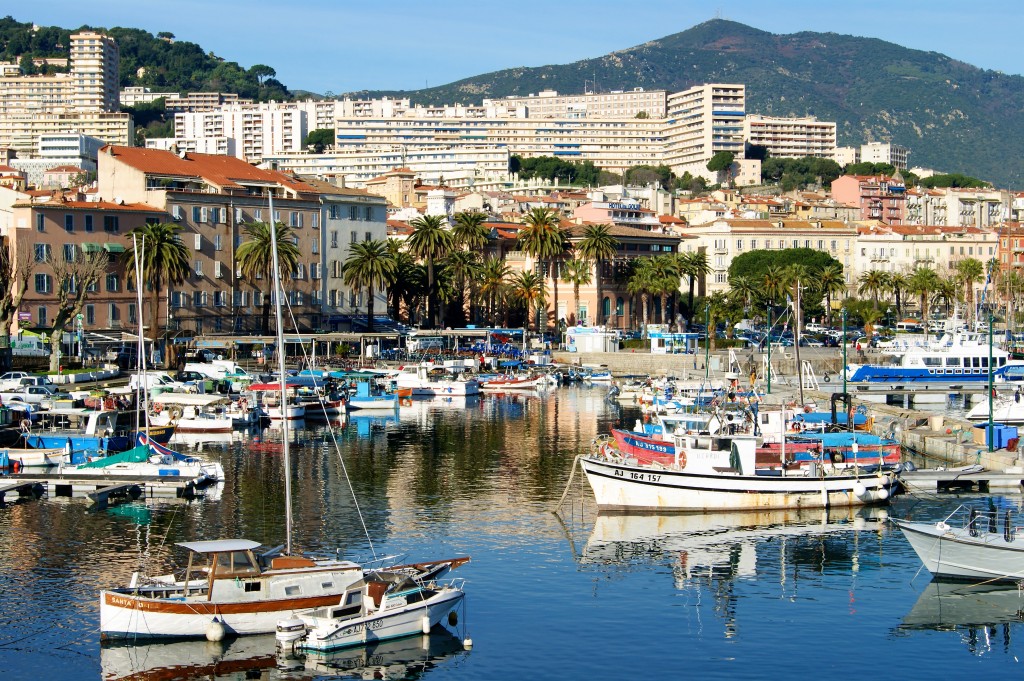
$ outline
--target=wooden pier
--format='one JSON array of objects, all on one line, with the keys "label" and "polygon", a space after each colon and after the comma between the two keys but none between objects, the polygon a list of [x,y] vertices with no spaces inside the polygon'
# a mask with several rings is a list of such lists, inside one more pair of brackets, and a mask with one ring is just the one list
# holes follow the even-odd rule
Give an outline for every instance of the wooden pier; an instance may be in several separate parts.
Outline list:
[{"label": "wooden pier", "polygon": [[1002,472],[985,470],[977,470],[977,466],[964,469],[952,469],[948,470],[932,469],[900,473],[900,478],[909,493],[920,492],[974,492],[987,493],[998,490],[1005,492],[1020,493],[1024,490],[1024,470],[1012,468]]}]

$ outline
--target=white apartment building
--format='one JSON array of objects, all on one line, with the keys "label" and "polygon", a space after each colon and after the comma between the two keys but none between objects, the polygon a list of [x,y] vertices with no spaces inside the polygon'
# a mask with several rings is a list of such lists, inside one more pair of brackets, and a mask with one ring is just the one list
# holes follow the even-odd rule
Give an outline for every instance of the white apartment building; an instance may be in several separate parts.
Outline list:
[{"label": "white apartment building", "polygon": [[765,147],[773,158],[799,158],[810,156],[825,158],[834,158],[836,154],[836,122],[819,121],[814,117],[790,118],[773,117],[756,114],[747,114],[744,120],[744,136],[747,143]]},{"label": "white apartment building", "polygon": [[906,223],[914,225],[935,225],[951,227],[972,226],[984,229],[993,229],[1009,216],[1009,208],[1011,200],[1009,193],[994,189],[937,188],[907,190],[907,210]]},{"label": "white apartment building", "polygon": [[546,90],[523,97],[508,97],[491,100],[483,100],[484,105],[499,104],[523,117],[542,118],[635,118],[638,114],[653,118],[664,118],[666,112],[667,90],[645,90],[641,87],[630,90],[605,92],[589,92],[581,94],[561,95],[556,90]]},{"label": "white apartment building", "polygon": [[260,162],[265,154],[282,151],[291,152],[304,150],[304,142],[309,131],[307,114],[302,107],[288,103],[271,106],[257,105],[227,105],[216,111],[175,114],[175,138],[196,140],[212,137],[226,137],[235,141],[234,156],[252,162]]},{"label": "white apartment building", "polygon": [[86,171],[96,171],[98,152],[105,142],[101,139],[77,133],[52,133],[39,136],[37,151],[34,158],[16,158],[10,161],[10,166],[25,173],[27,182],[31,185],[42,186],[44,173],[48,170],[62,166],[73,166]]},{"label": "white apartment building", "polygon": [[145,147],[151,149],[157,149],[166,151],[209,154],[214,155],[225,155],[237,157],[235,151],[237,147],[236,139],[223,136],[211,136],[196,138],[146,138]]},{"label": "white apartment building", "polygon": [[837,147],[833,158],[842,167],[859,162],[860,149],[856,147],[848,146],[846,147]]},{"label": "white apartment building", "polygon": [[409,148],[398,145],[357,147],[339,149],[321,154],[313,154],[302,152],[264,154],[263,165],[303,176],[344,178],[345,186],[362,187],[367,181],[398,168],[409,168],[424,185],[443,185],[456,189],[496,190],[510,187],[509,162],[510,154],[508,148],[495,145],[450,145],[416,148]]},{"label": "white apartment building", "polygon": [[906,147],[886,142],[874,142],[865,144],[860,147],[860,162],[881,163],[887,163],[892,165],[898,170],[906,170],[910,152]]},{"label": "white apartment building", "polygon": [[667,117],[664,121],[664,162],[680,177],[684,172],[707,177],[714,182],[706,167],[707,162],[716,154],[723,151],[733,152],[736,159],[742,159],[744,151],[745,85],[716,83],[696,86],[685,91],[670,94],[667,99]]}]

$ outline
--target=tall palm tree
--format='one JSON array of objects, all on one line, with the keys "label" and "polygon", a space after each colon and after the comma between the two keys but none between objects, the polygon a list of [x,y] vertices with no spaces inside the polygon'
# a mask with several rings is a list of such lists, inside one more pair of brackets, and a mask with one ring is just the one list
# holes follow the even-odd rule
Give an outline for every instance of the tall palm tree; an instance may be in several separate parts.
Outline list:
[{"label": "tall palm tree", "polygon": [[527,319],[531,309],[535,309],[537,314],[537,320],[535,331],[540,332],[540,311],[545,304],[546,288],[544,278],[533,271],[523,271],[515,274],[512,278],[510,283],[512,295],[518,300],[525,304],[527,311]]},{"label": "tall palm tree", "polygon": [[511,270],[502,258],[491,256],[481,266],[480,293],[487,301],[487,315],[491,326],[497,326],[496,317],[496,305],[504,290],[511,275]]},{"label": "tall palm tree", "polygon": [[730,292],[731,294],[743,308],[745,313],[749,313],[754,301],[763,293],[763,286],[756,282],[753,278],[745,276],[736,276],[729,280]]},{"label": "tall palm tree", "polygon": [[[273,258],[271,228],[269,224],[262,222],[253,222],[243,225],[243,231],[248,240],[241,244],[236,251],[236,261],[243,277],[256,287],[258,280],[265,277],[269,283],[263,287],[262,334],[268,336],[271,302],[271,290],[275,264]],[[300,255],[298,247],[293,240],[292,229],[283,223],[277,222],[274,227],[274,234],[276,238],[278,258],[278,271],[283,273],[296,271]],[[283,294],[282,290],[273,295]]]},{"label": "tall palm tree", "polygon": [[985,273],[985,265],[980,261],[974,258],[967,258],[956,263],[957,277],[964,288],[966,305],[969,317],[973,320],[977,318],[976,311],[974,308],[974,284],[982,280]]},{"label": "tall palm tree", "polygon": [[897,272],[890,272],[887,276],[887,287],[893,294],[898,318],[903,316],[903,305],[904,301],[903,296],[908,290],[909,280],[905,274]]},{"label": "tall palm tree", "polygon": [[764,295],[776,304],[782,303],[787,295],[789,280],[788,274],[785,269],[777,265],[769,265],[766,269],[762,279]]},{"label": "tall palm tree", "polygon": [[388,250],[395,263],[395,275],[387,285],[387,292],[390,310],[389,315],[396,320],[400,320],[400,309],[402,301],[406,299],[416,285],[416,278],[415,273],[416,263],[412,256],[404,250],[403,242],[390,237],[387,241]]},{"label": "tall palm tree", "polygon": [[480,267],[480,258],[477,252],[462,250],[455,250],[448,255],[444,262],[448,274],[451,279],[452,287],[452,300],[456,303],[458,312],[458,320],[465,321],[466,314],[466,296],[470,281],[475,279]]},{"label": "tall palm tree", "polygon": [[405,243],[411,254],[425,262],[427,269],[427,311],[428,325],[436,327],[442,325],[438,317],[437,290],[435,279],[435,263],[443,258],[452,250],[454,243],[451,231],[446,229],[446,216],[426,215],[414,219],[409,223],[414,230]]},{"label": "tall palm tree", "polygon": [[594,277],[597,299],[597,310],[595,314],[596,325],[600,326],[605,323],[602,285],[603,281],[603,263],[614,258],[618,250],[619,240],[611,234],[611,226],[607,224],[587,225],[583,231],[583,238],[576,244],[576,251],[580,257],[594,263],[595,269]]},{"label": "tall palm tree", "polygon": [[478,211],[465,211],[457,213],[454,217],[454,224],[451,231],[456,246],[475,252],[481,252],[488,241],[490,231],[485,225],[488,215]]},{"label": "tall palm tree", "polygon": [[374,317],[374,299],[376,290],[385,288],[395,277],[397,270],[397,263],[385,240],[371,240],[352,244],[349,255],[342,267],[342,277],[344,284],[359,292],[365,289],[368,295],[367,309],[368,321],[367,333],[373,333]]},{"label": "tall palm tree", "polygon": [[705,331],[706,335],[706,342],[710,343],[710,350],[714,351],[716,347],[717,332],[716,331],[718,322],[724,319],[729,315],[731,308],[730,302],[727,295],[721,291],[716,291],[709,296],[707,300],[708,310],[708,323]]},{"label": "tall palm tree", "polygon": [[832,301],[834,295],[846,293],[846,283],[843,271],[843,266],[836,261],[821,268],[814,277],[814,289],[821,293],[827,302],[825,307],[827,323],[831,327]]},{"label": "tall palm tree", "polygon": [[662,316],[661,323],[667,325],[671,321],[668,308],[668,298],[680,289],[680,271],[678,267],[678,258],[672,255],[664,254],[651,258],[652,280],[652,292],[660,297]]},{"label": "tall palm tree", "polygon": [[574,303],[574,311],[573,320],[575,324],[581,324],[579,301],[579,287],[591,283],[591,276],[590,261],[578,257],[568,260],[565,265],[564,276],[565,281],[573,285]]},{"label": "tall palm tree", "polygon": [[936,302],[942,299],[947,319],[949,317],[951,305],[956,304],[959,300],[962,289],[959,283],[953,279],[939,277],[933,291]]},{"label": "tall palm tree", "polygon": [[920,302],[922,317],[927,336],[927,332],[929,313],[929,303],[930,293],[938,287],[939,280],[934,270],[927,267],[918,267],[908,280],[908,291],[916,294],[920,296]]},{"label": "tall palm tree", "polygon": [[[129,272],[134,272],[134,268],[128,263],[134,263],[135,249],[139,249],[140,262],[143,276],[152,296],[150,308],[150,329],[155,339],[159,336],[159,296],[164,285],[171,286],[183,284],[190,272],[189,253],[180,236],[181,226],[174,223],[156,223],[143,225],[130,231],[127,236],[132,244],[125,252],[123,261]],[[169,366],[172,358],[166,356],[166,360]]]},{"label": "tall palm tree", "polygon": [[861,275],[859,279],[859,284],[858,293],[862,295],[871,295],[874,309],[878,309],[879,295],[887,287],[887,274],[881,270],[869,270]]},{"label": "tall palm tree", "polygon": [[[566,230],[561,229],[559,216],[555,211],[543,208],[533,208],[522,218],[523,226],[520,230],[518,240],[519,247],[537,261],[543,277],[547,275],[551,263],[550,273],[553,283],[554,313],[557,317],[558,305],[558,290],[557,283],[560,276],[560,263],[572,249]],[[548,328],[545,318],[544,329]]]},{"label": "tall palm tree", "polygon": [[679,268],[682,275],[688,277],[688,284],[689,288],[688,297],[688,308],[691,319],[694,313],[693,306],[696,279],[706,277],[711,271],[709,261],[705,252],[701,251],[679,254],[680,264]]},{"label": "tall palm tree", "polygon": [[632,262],[632,271],[627,282],[626,288],[628,293],[633,296],[639,296],[641,301],[642,333],[646,338],[648,322],[648,298],[655,285],[654,276],[651,259],[647,258],[638,258]]}]

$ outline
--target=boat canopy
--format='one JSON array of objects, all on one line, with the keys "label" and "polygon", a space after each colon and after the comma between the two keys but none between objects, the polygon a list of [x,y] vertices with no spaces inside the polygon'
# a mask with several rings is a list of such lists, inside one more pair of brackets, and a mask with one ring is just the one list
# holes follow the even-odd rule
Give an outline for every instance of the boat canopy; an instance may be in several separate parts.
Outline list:
[{"label": "boat canopy", "polygon": [[242,539],[225,539],[223,540],[213,540],[186,542],[177,543],[177,545],[194,552],[204,554],[252,550],[262,545],[258,542]]},{"label": "boat canopy", "polygon": [[80,468],[102,468],[122,463],[139,463],[148,461],[150,454],[149,446],[138,446],[137,447],[117,454],[109,455],[81,465]]},{"label": "boat canopy", "polygon": [[226,396],[218,394],[202,394],[172,393],[161,393],[153,398],[154,404],[192,406],[198,406],[202,407],[217,404],[226,403],[231,400]]},{"label": "boat canopy", "polygon": [[[259,383],[250,385],[248,390],[253,391],[280,391],[281,387],[281,383]],[[298,389],[303,386],[293,383],[287,383],[285,387],[288,390]]]}]

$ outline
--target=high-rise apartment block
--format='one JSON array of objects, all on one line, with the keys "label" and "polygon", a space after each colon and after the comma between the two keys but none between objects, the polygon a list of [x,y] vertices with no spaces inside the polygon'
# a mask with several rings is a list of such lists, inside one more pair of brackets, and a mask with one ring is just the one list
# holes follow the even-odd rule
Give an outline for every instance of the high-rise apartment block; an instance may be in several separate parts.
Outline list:
[{"label": "high-rise apartment block", "polygon": [[767,149],[772,158],[799,158],[810,156],[825,158],[836,158],[836,122],[819,121],[814,117],[785,118],[748,114],[744,122],[744,137],[748,144],[761,146]]}]

